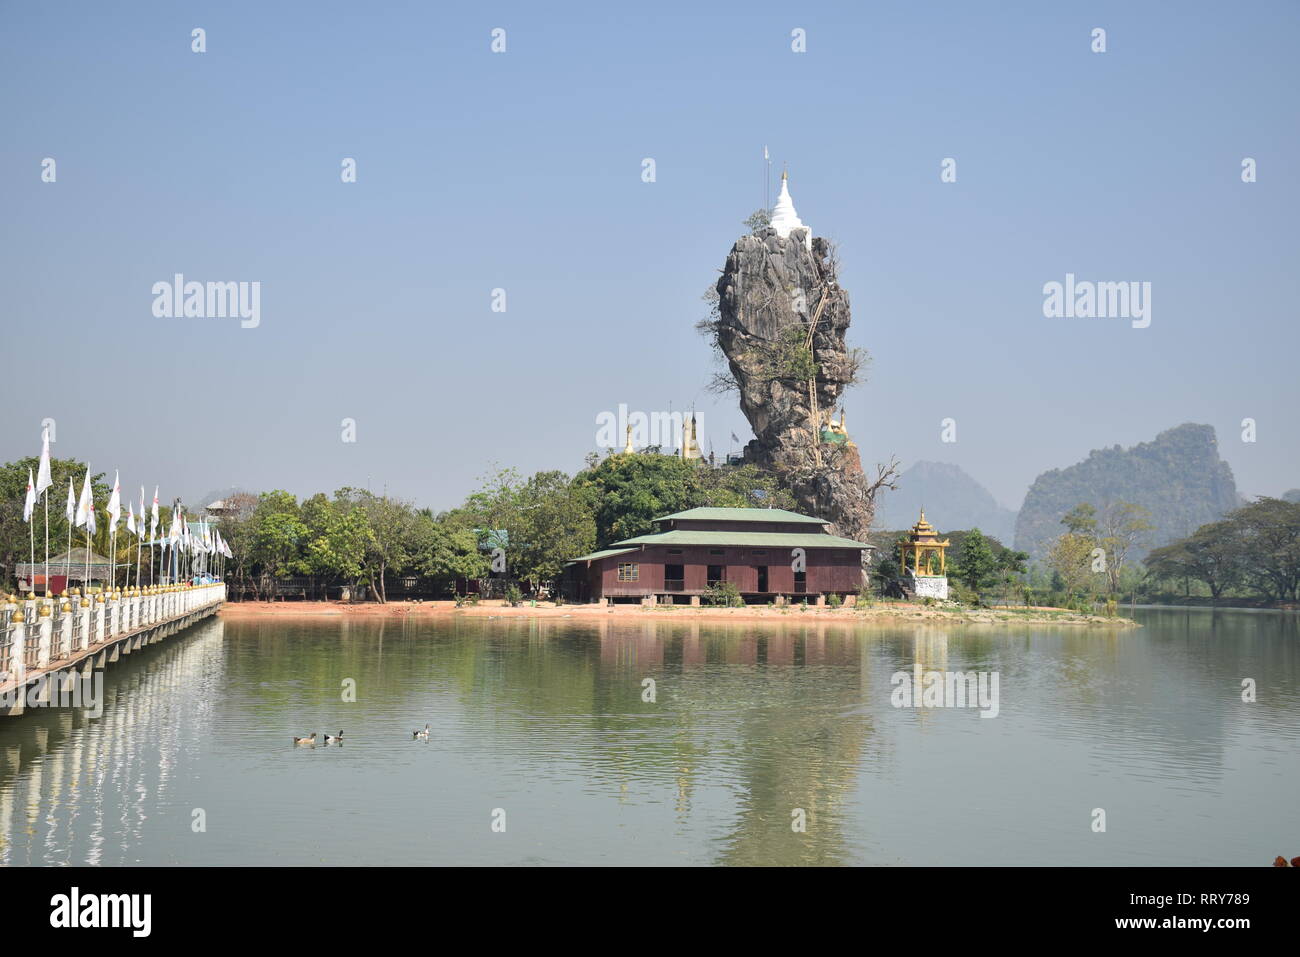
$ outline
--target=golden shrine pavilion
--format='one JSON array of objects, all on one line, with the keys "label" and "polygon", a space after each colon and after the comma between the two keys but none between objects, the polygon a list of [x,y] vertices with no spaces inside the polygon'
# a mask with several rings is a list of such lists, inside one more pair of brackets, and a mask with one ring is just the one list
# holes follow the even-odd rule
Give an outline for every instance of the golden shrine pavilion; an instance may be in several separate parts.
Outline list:
[{"label": "golden shrine pavilion", "polygon": [[937,531],[926,519],[922,508],[918,522],[910,529],[907,538],[900,543],[900,549],[904,574],[910,577],[913,592],[919,597],[929,597],[944,599],[948,598],[948,586],[946,574],[946,550],[950,544],[949,539],[940,540]]}]

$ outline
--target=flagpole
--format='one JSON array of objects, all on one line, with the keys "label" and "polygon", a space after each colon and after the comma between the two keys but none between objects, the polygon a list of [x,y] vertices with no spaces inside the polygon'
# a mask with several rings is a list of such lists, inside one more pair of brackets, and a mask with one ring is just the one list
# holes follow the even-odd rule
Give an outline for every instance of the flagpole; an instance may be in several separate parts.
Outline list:
[{"label": "flagpole", "polygon": [[49,538],[48,515],[48,489],[44,497],[45,548],[45,597],[49,598],[50,588],[49,559]]}]

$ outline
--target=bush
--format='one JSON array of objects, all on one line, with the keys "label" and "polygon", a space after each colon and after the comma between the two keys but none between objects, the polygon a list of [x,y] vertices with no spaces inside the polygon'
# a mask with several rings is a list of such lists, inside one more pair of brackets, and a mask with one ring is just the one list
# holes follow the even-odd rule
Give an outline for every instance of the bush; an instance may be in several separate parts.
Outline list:
[{"label": "bush", "polygon": [[832,608],[837,608],[841,607],[843,603],[839,593],[831,593],[828,599],[828,605]]},{"label": "bush", "polygon": [[731,582],[722,581],[708,587],[705,593],[705,602],[710,605],[728,607],[737,607],[743,605],[743,601],[741,597],[737,586]]},{"label": "bush", "polygon": [[523,596],[521,591],[517,585],[512,583],[505,589],[504,596],[506,603],[512,607],[517,607],[522,601]]}]

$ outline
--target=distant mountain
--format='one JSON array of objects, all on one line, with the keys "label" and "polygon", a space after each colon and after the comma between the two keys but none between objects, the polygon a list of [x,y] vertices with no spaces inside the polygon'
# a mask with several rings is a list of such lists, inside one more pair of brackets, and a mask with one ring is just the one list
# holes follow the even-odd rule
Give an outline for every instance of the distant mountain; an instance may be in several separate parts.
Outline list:
[{"label": "distant mountain", "polygon": [[901,473],[896,490],[882,492],[878,497],[874,525],[879,529],[891,531],[907,529],[915,523],[922,507],[927,508],[927,519],[941,530],[952,530],[978,528],[1004,542],[1012,541],[1017,513],[1000,505],[987,490],[957,465],[920,460]]},{"label": "distant mountain", "polygon": [[1291,489],[1283,494],[1283,500],[1293,503],[1300,503],[1300,489]]},{"label": "distant mountain", "polygon": [[248,494],[246,490],[238,487],[229,487],[223,490],[210,491],[205,495],[199,498],[191,507],[194,508],[201,508],[205,507],[213,502],[226,499],[236,494]]},{"label": "distant mountain", "polygon": [[1087,459],[1075,465],[1042,473],[1029,488],[1016,524],[1015,547],[1038,559],[1044,557],[1052,543],[1064,530],[1059,521],[1069,510],[1086,501],[1100,511],[1108,504],[1121,501],[1140,504],[1149,510],[1154,529],[1142,546],[1155,547],[1180,538],[1240,505],[1231,468],[1219,456],[1213,426],[1187,423],[1160,433],[1154,440],[1126,450],[1117,445],[1112,448],[1092,451]]}]

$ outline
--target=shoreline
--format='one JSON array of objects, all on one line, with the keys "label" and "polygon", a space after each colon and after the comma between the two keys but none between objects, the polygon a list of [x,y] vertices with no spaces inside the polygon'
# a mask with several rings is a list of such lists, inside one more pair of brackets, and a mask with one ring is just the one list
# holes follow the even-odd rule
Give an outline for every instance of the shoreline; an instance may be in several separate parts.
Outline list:
[{"label": "shoreline", "polygon": [[502,600],[485,600],[476,605],[456,606],[454,600],[421,602],[347,603],[328,601],[258,602],[225,602],[218,615],[229,620],[246,621],[303,618],[476,618],[565,619],[573,621],[641,620],[674,621],[755,621],[786,622],[796,619],[824,622],[947,622],[955,624],[1035,624],[1122,628],[1139,627],[1134,620],[1120,617],[1110,618],[1050,608],[995,609],[943,608],[911,603],[874,604],[865,608],[854,607],[750,606],[735,608],[678,605],[665,606],[570,604],[558,605],[548,602],[509,608]]}]

